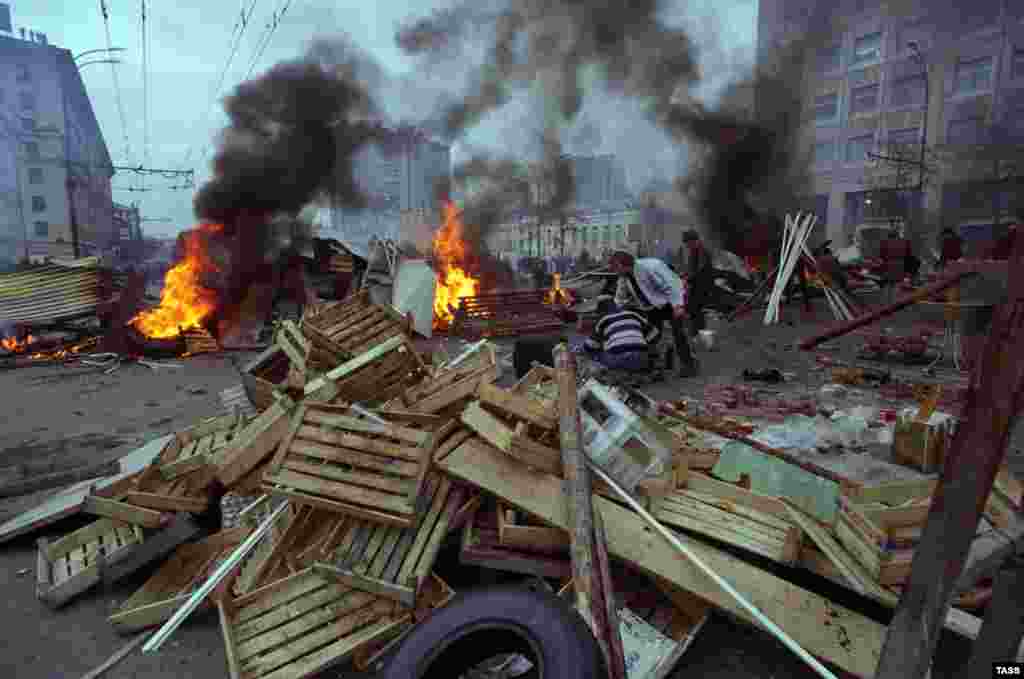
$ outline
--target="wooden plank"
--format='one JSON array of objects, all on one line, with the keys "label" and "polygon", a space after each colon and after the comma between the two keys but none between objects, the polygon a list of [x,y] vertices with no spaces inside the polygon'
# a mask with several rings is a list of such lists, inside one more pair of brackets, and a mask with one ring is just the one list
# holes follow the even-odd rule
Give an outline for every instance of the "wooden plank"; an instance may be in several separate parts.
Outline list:
[{"label": "wooden plank", "polygon": [[337,407],[326,404],[312,403],[305,416],[305,422],[323,425],[327,425],[343,429],[347,431],[380,436],[384,436],[416,446],[422,445],[429,437],[428,433],[421,430],[392,424],[384,424],[357,418],[347,414],[348,406]]},{"label": "wooden plank", "polygon": [[318,574],[327,579],[382,597],[400,602],[410,607],[415,604],[416,592],[412,588],[386,581],[329,564],[321,563],[316,563],[312,566]]},{"label": "wooden plank", "polygon": [[338,502],[344,505],[359,505],[403,515],[411,514],[413,510],[412,503],[402,497],[352,485],[327,482],[323,479],[306,474],[285,469],[275,474],[268,474],[265,478],[267,482],[283,486]]},{"label": "wooden plank", "polygon": [[377,511],[356,505],[334,501],[275,485],[266,485],[265,490],[272,494],[287,498],[298,504],[303,504],[380,523],[391,525],[407,526],[411,523],[408,518]]},{"label": "wooden plank", "polygon": [[[863,616],[706,545],[688,541],[688,547],[723,577],[743,588],[745,595],[765,614],[810,652],[854,674],[870,676],[876,665],[885,628]],[[567,528],[570,524],[562,501],[562,483],[554,477],[529,473],[498,451],[475,440],[469,440],[438,463],[444,471],[491,493],[551,525]],[[645,571],[659,576],[717,606],[750,621],[748,614],[699,570],[680,558],[673,548],[660,537],[646,530],[643,520],[632,512],[605,498],[594,497],[595,510],[601,511],[607,533],[610,554],[633,564]],[[823,620],[840,621],[829,626],[822,625]]]},{"label": "wooden plank", "polygon": [[525,552],[502,546],[499,541],[496,530],[489,530],[477,525],[484,515],[484,510],[473,512],[463,527],[460,555],[460,562],[464,564],[525,574],[534,576],[564,580],[572,578],[572,565],[567,556],[560,557],[534,552]]},{"label": "wooden plank", "polygon": [[374,362],[405,345],[405,337],[397,336],[389,339],[382,343],[335,368],[305,385],[304,394],[312,400],[327,402],[338,396],[337,382],[361,368]]},{"label": "wooden plank", "polygon": [[[1010,261],[1007,301],[999,307],[989,330],[983,356],[972,374],[963,415],[957,427],[945,459],[921,541],[916,550],[907,588],[890,626],[877,673],[878,679],[925,675],[930,667],[941,628],[971,547],[978,524],[1004,458],[1006,446],[1017,417],[1024,387],[1024,358],[1019,350],[1019,336],[1024,325],[1024,238],[1016,238]],[[960,473],[968,464],[972,470],[971,474]]]},{"label": "wooden plank", "polygon": [[718,497],[724,502],[754,509],[761,513],[780,518],[788,524],[791,517],[785,503],[778,498],[753,492],[736,485],[720,481],[701,473],[693,472],[687,475],[686,490]]},{"label": "wooden plank", "polygon": [[508,414],[527,421],[548,430],[553,430],[558,426],[554,416],[549,410],[547,404],[509,390],[504,389],[483,381],[479,386],[477,393],[481,402]]},{"label": "wooden plank", "polygon": [[209,498],[174,497],[153,493],[133,491],[126,494],[124,502],[142,507],[162,511],[169,511],[200,513],[204,512],[209,506]]},{"label": "wooden plank", "polygon": [[849,495],[850,499],[860,504],[864,504],[876,502],[891,505],[899,505],[910,501],[929,497],[933,492],[937,483],[937,479],[926,479],[920,480],[893,482],[871,486],[862,486],[852,491],[854,495]]},{"label": "wooden plank", "polygon": [[218,600],[217,604],[218,616],[225,647],[225,654],[227,659],[230,679],[242,679],[239,666],[238,657],[232,632],[227,608],[223,600]]},{"label": "wooden plank", "polygon": [[[303,424],[296,431],[296,438],[304,442],[319,443],[334,447],[397,458],[411,462],[418,463],[422,457],[419,448],[350,433],[342,430],[334,430]],[[288,442],[290,447],[293,443]]]},{"label": "wooden plank", "polygon": [[151,528],[158,528],[162,522],[162,516],[161,512],[136,506],[126,503],[92,495],[87,497],[83,505],[83,511],[97,516],[101,516]]},{"label": "wooden plank", "polygon": [[777,535],[774,540],[759,533],[756,525],[746,524],[738,517],[730,521],[731,525],[723,525],[699,514],[683,511],[671,511],[662,506],[655,511],[654,515],[665,524],[686,530],[702,534],[724,543],[733,545],[784,564],[787,554],[784,534]]},{"label": "wooden plank", "polygon": [[[369,453],[374,451],[359,450],[312,443],[307,440],[294,440],[289,449],[298,455],[349,465],[389,472],[409,477],[415,477],[419,471],[417,462],[383,458]],[[380,445],[379,450],[385,451],[388,447]]]},{"label": "wooden plank", "polygon": [[278,400],[251,422],[235,437],[223,456],[224,461],[217,470],[217,478],[224,487],[230,489],[269,456],[287,432],[290,423],[289,414],[295,405],[287,396]]},{"label": "wooden plank", "polygon": [[483,409],[479,401],[474,401],[462,412],[460,420],[468,427],[495,447],[505,452],[511,450],[515,432],[495,416]]}]

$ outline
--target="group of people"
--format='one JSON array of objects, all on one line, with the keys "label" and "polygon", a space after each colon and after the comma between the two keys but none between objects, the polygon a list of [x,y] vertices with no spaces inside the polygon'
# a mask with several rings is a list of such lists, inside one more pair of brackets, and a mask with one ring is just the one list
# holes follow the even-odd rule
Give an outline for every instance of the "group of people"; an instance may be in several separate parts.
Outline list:
[{"label": "group of people", "polygon": [[[695,377],[699,368],[690,343],[690,335],[704,328],[704,310],[710,286],[714,284],[711,258],[697,234],[691,231],[684,234],[684,243],[688,251],[688,268],[682,277],[659,258],[638,258],[628,251],[615,250],[610,257],[610,267],[619,277],[614,297],[599,298],[597,309],[600,317],[584,346],[585,350],[609,368],[638,372],[653,369],[661,360],[668,369],[673,369],[678,358],[680,377]],[[667,321],[673,333],[674,346],[662,357],[658,353],[663,326]]]}]

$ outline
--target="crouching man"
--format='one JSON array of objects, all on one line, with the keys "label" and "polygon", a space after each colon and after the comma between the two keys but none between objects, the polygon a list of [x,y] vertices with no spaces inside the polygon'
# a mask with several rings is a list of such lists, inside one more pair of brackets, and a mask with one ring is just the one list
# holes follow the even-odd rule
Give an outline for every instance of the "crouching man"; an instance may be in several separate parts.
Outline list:
[{"label": "crouching man", "polygon": [[612,299],[605,298],[598,302],[597,310],[600,316],[590,337],[585,341],[584,348],[589,355],[607,368],[632,372],[646,372],[654,368],[657,359],[655,351],[662,332],[641,313],[619,308]]},{"label": "crouching man", "polygon": [[[680,360],[679,373],[680,377],[694,377],[698,371],[698,366],[692,352],[684,322],[686,315],[687,290],[684,282],[661,260],[653,258],[636,259],[629,251],[617,250],[611,256],[610,265],[613,271],[620,276],[614,302],[621,307],[633,307],[642,311],[650,323],[659,329],[665,321],[669,321],[672,329],[675,348]],[[671,358],[671,351],[666,358]]]}]

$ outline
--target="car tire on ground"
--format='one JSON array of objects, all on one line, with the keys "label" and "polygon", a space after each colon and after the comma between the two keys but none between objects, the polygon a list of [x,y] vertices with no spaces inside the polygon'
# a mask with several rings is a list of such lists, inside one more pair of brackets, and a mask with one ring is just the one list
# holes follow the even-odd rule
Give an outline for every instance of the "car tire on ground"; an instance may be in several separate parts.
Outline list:
[{"label": "car tire on ground", "polygon": [[564,601],[550,593],[518,586],[502,586],[468,591],[458,596],[411,631],[401,643],[382,673],[382,679],[457,679],[482,662],[499,655],[522,654],[535,666],[522,679],[607,679],[607,673],[598,644],[578,613]]}]

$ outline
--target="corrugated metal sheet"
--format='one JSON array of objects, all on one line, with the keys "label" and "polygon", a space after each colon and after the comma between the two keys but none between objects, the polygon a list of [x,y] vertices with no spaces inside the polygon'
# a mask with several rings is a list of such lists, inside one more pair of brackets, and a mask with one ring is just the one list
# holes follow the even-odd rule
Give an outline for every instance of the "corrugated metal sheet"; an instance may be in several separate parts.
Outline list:
[{"label": "corrugated metal sheet", "polygon": [[80,315],[95,311],[101,301],[99,293],[100,271],[94,267],[78,267],[46,266],[34,270],[0,275],[0,322],[13,323],[43,322]]}]

